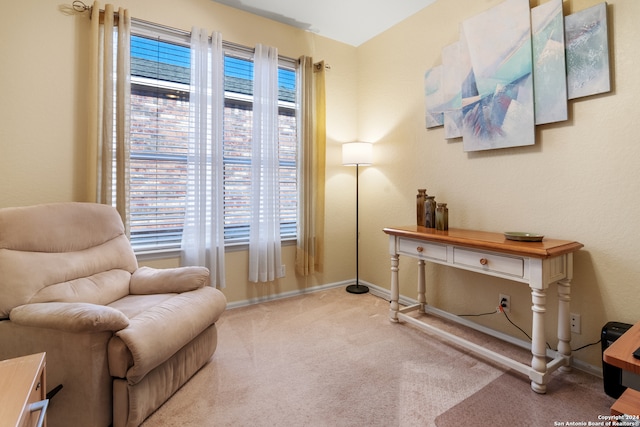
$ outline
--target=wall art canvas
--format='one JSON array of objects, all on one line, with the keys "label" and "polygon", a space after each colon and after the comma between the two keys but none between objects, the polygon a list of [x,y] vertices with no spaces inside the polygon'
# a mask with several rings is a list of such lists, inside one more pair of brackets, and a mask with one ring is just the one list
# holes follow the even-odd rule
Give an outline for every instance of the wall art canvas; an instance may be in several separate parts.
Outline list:
[{"label": "wall art canvas", "polygon": [[564,20],[562,12],[562,0],[553,0],[531,9],[533,62],[535,125],[568,120],[567,91],[567,77],[565,61]]},{"label": "wall art canvas", "polygon": [[431,128],[441,126],[444,124],[444,111],[442,85],[442,65],[438,65],[426,71],[424,76],[425,96],[426,122],[426,127]]},{"label": "wall art canvas", "polygon": [[592,7],[570,15],[565,18],[565,33],[567,70],[568,100],[610,91],[610,77],[606,3],[601,3]]},{"label": "wall art canvas", "polygon": [[464,94],[462,102],[463,120],[463,146],[465,151],[473,151],[530,145],[535,143],[534,107],[532,65],[531,30],[529,0],[506,0],[501,4],[479,15],[464,21],[462,28],[472,69],[472,74],[465,76],[465,83],[472,92]]},{"label": "wall art canvas", "polygon": [[[459,74],[462,82],[461,87],[461,110],[466,105],[475,101],[478,99],[478,91],[476,86],[474,73],[469,52],[469,48],[467,43],[465,34],[461,26],[460,28],[459,47]],[[464,121],[464,112],[462,118]]]},{"label": "wall art canvas", "polygon": [[462,137],[462,88],[460,56],[460,46],[461,42],[458,41],[442,49],[442,89],[444,101],[444,128],[445,138],[449,139]]}]

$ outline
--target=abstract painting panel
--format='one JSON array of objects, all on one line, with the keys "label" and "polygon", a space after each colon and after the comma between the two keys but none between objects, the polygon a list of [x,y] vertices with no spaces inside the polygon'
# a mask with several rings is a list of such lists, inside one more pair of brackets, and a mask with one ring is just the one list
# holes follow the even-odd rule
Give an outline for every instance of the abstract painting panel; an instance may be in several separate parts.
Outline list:
[{"label": "abstract painting panel", "polygon": [[469,52],[469,49],[465,34],[461,26],[460,30],[459,53],[459,64],[460,68],[459,72],[462,80],[461,93],[461,102],[462,106],[466,105],[476,100],[478,96],[478,91],[476,86],[474,73]]},{"label": "abstract painting panel", "polygon": [[442,65],[439,65],[427,70],[424,79],[425,91],[426,119],[426,127],[431,128],[441,126],[444,124],[444,112],[442,86]]},{"label": "abstract painting panel", "polygon": [[607,24],[606,3],[602,3],[565,17],[565,33],[567,72],[568,100],[610,91],[609,54],[607,35]]},{"label": "abstract painting panel", "polygon": [[460,42],[456,42],[442,49],[442,85],[444,112],[444,126],[445,138],[449,139],[462,137],[462,79],[460,55]]},{"label": "abstract painting panel", "polygon": [[463,22],[463,30],[472,70],[464,83],[462,104],[463,118],[463,145],[465,151],[474,151],[519,146],[531,145],[535,144],[534,129],[534,110],[530,10],[528,0],[507,0],[501,4],[483,13]]},{"label": "abstract painting panel", "polygon": [[564,22],[562,11],[562,0],[552,0],[531,10],[534,88],[535,124],[543,124],[567,120],[568,116],[567,97],[567,77],[565,59]]}]

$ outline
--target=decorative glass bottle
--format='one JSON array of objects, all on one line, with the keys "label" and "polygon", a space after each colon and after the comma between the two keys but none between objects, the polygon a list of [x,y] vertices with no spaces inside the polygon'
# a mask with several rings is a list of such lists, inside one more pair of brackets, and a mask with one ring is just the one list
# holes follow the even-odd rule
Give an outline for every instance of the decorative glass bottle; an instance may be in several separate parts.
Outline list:
[{"label": "decorative glass bottle", "polygon": [[425,204],[425,221],[424,226],[428,228],[436,228],[436,207],[435,196],[428,196],[427,194]]},{"label": "decorative glass bottle", "polygon": [[436,230],[440,230],[443,231],[448,230],[448,209],[446,203],[438,203],[436,209]]},{"label": "decorative glass bottle", "polygon": [[426,193],[426,189],[418,189],[418,193],[416,197],[416,202],[417,226],[424,226],[425,222],[425,209]]}]

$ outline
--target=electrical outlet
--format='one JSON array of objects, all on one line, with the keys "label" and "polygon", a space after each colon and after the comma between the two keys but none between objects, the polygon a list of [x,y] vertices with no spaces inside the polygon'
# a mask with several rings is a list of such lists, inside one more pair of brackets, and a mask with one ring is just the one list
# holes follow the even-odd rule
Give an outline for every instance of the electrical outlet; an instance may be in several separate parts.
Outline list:
[{"label": "electrical outlet", "polygon": [[581,334],[581,314],[572,313],[571,312],[570,317],[571,332],[578,334]]},{"label": "electrical outlet", "polygon": [[286,275],[286,265],[282,264],[281,267],[281,273],[282,277],[285,277]]},{"label": "electrical outlet", "polygon": [[511,308],[510,297],[509,295],[501,294],[499,296],[499,306],[502,306],[503,311],[507,313],[509,313]]}]

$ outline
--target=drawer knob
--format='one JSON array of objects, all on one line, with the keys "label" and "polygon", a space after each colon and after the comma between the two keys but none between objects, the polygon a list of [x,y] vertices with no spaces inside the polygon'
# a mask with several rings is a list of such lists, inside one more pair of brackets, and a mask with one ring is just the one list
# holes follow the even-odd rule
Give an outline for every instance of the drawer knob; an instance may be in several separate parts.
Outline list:
[{"label": "drawer knob", "polygon": [[419,245],[416,249],[418,253],[422,253],[424,250],[424,248],[420,246]]},{"label": "drawer knob", "polygon": [[488,264],[488,260],[485,258],[481,258],[480,260],[480,264],[483,265],[483,266]]}]

